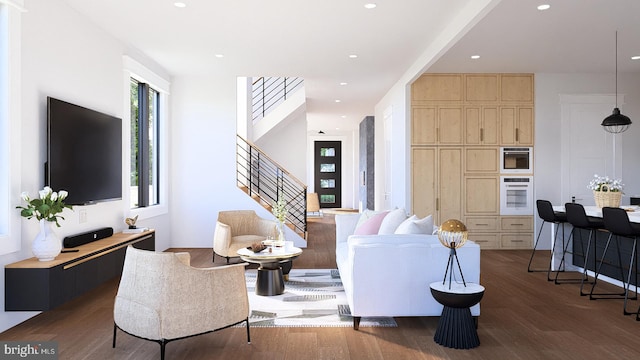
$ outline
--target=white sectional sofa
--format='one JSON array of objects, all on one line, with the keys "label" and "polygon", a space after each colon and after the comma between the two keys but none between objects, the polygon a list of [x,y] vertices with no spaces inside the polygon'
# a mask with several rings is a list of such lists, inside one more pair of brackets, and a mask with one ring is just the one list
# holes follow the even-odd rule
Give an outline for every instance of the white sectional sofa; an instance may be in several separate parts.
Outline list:
[{"label": "white sectional sofa", "polygon": [[[436,235],[416,234],[353,235],[361,214],[335,215],[336,229],[336,261],[354,321],[354,329],[358,329],[360,317],[441,316],[442,306],[432,297],[429,285],[433,282],[442,282],[451,250],[442,245]],[[457,252],[465,282],[480,283],[480,247],[472,241],[467,241]],[[472,316],[479,316],[480,309],[479,304],[471,308]],[[462,282],[456,264],[454,281]]]}]

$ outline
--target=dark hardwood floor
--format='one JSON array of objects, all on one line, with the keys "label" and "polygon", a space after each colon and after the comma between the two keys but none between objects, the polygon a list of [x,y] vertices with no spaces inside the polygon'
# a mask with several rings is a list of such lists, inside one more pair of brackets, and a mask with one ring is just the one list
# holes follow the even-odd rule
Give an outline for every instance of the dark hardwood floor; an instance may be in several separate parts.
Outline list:
[{"label": "dark hardwood floor", "polygon": [[[640,323],[632,316],[622,315],[622,300],[590,300],[579,295],[579,284],[556,285],[546,281],[546,273],[526,273],[530,251],[483,250],[481,258],[481,283],[486,287],[478,329],[481,345],[471,350],[456,350],[443,347],[433,342],[438,317],[417,317],[397,318],[398,328],[362,328],[358,331],[348,328],[251,328],[252,344],[246,344],[245,329],[232,328],[201,336],[172,342],[167,345],[167,359],[404,359],[640,359]],[[159,345],[138,339],[119,332],[116,349],[111,347],[113,325],[112,308],[118,280],[113,280],[80,298],[51,311],[45,312],[0,334],[0,340],[58,341],[61,359],[159,359]],[[309,219],[309,246],[295,262],[296,268],[335,268],[335,239],[333,215],[326,215],[321,219]],[[225,260],[218,258],[212,265],[210,249],[170,249],[176,251],[188,250],[192,255],[192,265],[201,267],[222,266]],[[389,262],[389,269],[403,264]],[[631,301],[636,310],[640,301]],[[540,253],[541,265],[544,254]]]}]

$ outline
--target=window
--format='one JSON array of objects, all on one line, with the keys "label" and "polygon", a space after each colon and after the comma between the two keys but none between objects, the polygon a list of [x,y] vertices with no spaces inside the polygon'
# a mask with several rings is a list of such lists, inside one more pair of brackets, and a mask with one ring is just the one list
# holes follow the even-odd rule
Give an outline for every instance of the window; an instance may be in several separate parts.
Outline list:
[{"label": "window", "polygon": [[131,141],[130,196],[131,208],[146,207],[159,204],[160,198],[158,164],[159,166],[158,151],[159,146],[158,142],[159,136],[158,132],[160,93],[147,84],[131,78]]},{"label": "window", "polygon": [[139,216],[139,220],[168,213],[168,166],[167,131],[169,119],[167,108],[170,84],[166,77],[160,76],[129,56],[123,56],[123,64],[127,73],[123,79],[124,89],[131,95],[124,99],[125,114],[129,114],[129,138],[125,143],[125,152],[130,159],[128,171],[129,175],[123,180],[129,183],[127,187],[129,201],[125,203],[128,209],[128,216]]},{"label": "window", "polygon": [[21,202],[19,190],[21,182],[20,171],[20,135],[19,131],[21,124],[19,120],[21,107],[20,90],[20,46],[21,12],[27,11],[22,7],[22,0],[0,0],[0,255],[19,251],[21,246],[20,216],[15,206]]}]

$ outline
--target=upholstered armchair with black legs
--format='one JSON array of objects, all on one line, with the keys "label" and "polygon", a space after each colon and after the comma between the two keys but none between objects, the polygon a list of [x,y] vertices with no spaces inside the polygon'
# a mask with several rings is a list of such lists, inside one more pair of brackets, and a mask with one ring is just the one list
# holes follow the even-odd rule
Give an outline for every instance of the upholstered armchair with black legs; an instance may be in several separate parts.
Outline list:
[{"label": "upholstered armchair with black legs", "polygon": [[189,266],[189,253],[158,253],[151,251],[137,249],[129,246],[126,251],[124,266],[114,305],[114,319],[113,348],[116,347],[117,328],[130,335],[146,340],[157,342],[161,346],[160,358],[164,360],[166,344],[172,341],[221,330],[246,321],[247,342],[250,344],[249,317],[249,305],[244,273],[246,264],[241,264],[212,268],[196,268]]}]

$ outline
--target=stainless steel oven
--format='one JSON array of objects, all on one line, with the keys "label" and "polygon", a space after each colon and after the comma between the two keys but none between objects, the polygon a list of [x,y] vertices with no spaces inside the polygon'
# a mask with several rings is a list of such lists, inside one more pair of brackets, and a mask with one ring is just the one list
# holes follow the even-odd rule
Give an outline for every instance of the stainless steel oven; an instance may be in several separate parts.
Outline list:
[{"label": "stainless steel oven", "polygon": [[502,174],[518,174],[522,173],[531,174],[533,173],[533,149],[529,147],[502,147],[500,153],[500,168]]},{"label": "stainless steel oven", "polygon": [[533,215],[534,211],[533,196],[533,176],[501,176],[500,181],[500,215]]}]

